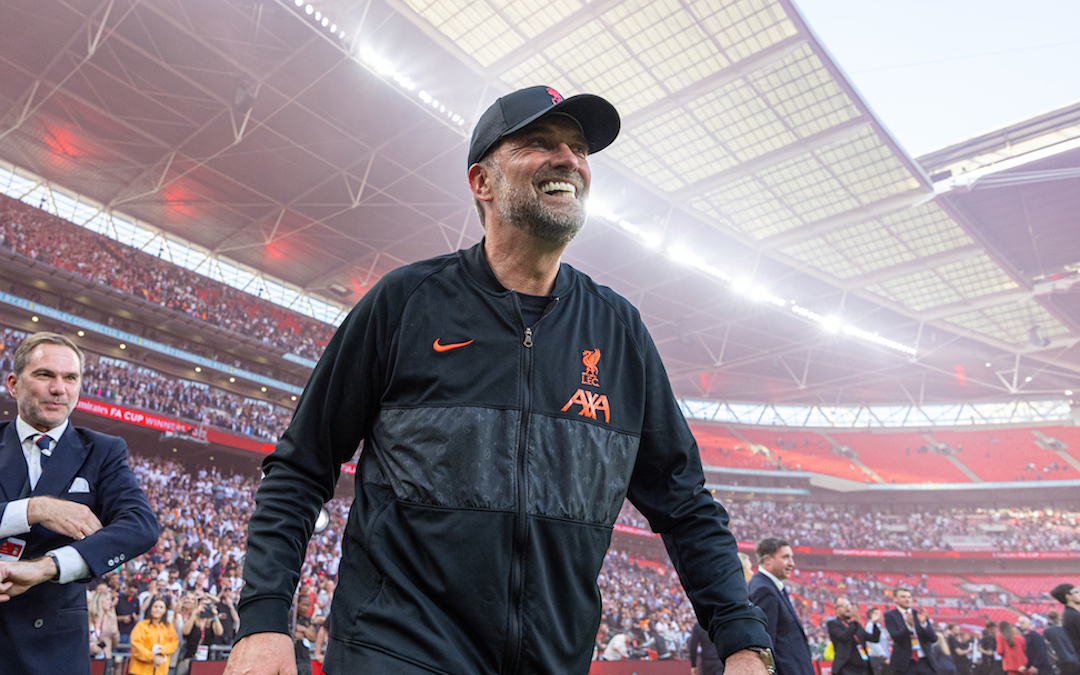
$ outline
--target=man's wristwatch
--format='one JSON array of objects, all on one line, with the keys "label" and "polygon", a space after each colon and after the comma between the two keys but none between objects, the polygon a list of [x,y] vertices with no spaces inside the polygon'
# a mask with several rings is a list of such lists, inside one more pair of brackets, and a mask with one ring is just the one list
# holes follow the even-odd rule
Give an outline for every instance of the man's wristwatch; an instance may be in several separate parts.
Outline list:
[{"label": "man's wristwatch", "polygon": [[46,556],[52,559],[56,568],[56,572],[54,576],[47,580],[54,583],[59,582],[60,578],[60,565],[58,557],[53,551],[46,552]]},{"label": "man's wristwatch", "polygon": [[769,675],[776,675],[776,670],[774,657],[771,649],[759,647],[748,647],[747,650],[757,653],[765,667]]}]

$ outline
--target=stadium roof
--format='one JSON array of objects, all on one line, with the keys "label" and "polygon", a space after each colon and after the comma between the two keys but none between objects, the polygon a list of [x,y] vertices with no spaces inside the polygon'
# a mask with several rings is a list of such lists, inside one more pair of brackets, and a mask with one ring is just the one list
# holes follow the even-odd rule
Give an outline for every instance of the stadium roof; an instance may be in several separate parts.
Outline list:
[{"label": "stadium roof", "polygon": [[1072,280],[1080,257],[1076,236],[1077,110],[1063,111],[914,161],[893,141],[789,1],[777,0],[528,3],[520,0],[322,2],[213,0],[13,0],[0,7],[6,30],[0,53],[0,158],[107,209],[143,220],[178,238],[347,307],[388,269],[476,242],[481,234],[465,181],[466,139],[479,112],[499,95],[520,86],[545,83],[565,93],[595,92],[617,104],[625,129],[615,144],[594,159],[593,217],[565,258],[629,298],[642,310],[680,397],[775,403],[870,404],[1058,398],[1080,384],[1080,310]]}]

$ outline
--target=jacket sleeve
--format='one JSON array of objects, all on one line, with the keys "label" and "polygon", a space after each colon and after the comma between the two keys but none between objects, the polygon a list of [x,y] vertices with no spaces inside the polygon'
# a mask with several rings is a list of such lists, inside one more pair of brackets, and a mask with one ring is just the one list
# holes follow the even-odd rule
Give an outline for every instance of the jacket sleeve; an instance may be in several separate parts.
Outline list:
[{"label": "jacket sleeve", "polygon": [[846,628],[838,621],[830,621],[827,623],[830,639],[834,644],[851,642],[859,627],[857,623],[853,622],[848,624]]},{"label": "jacket sleeve", "polygon": [[866,632],[865,628],[861,628],[862,632],[860,636],[865,642],[879,642],[882,635],[880,626],[876,623],[873,623],[873,631],[869,633]]},{"label": "jacket sleeve", "polygon": [[628,493],[629,500],[648,518],[653,530],[662,535],[665,546],[700,622],[707,630],[716,646],[721,660],[740,650],[750,647],[771,647],[764,614],[749,601],[741,564],[737,556],[737,543],[728,526],[728,514],[704,487],[704,476],[696,443],[673,394],[659,354],[644,328],[641,342],[645,367],[645,403],[640,446]]},{"label": "jacket sleeve", "polygon": [[142,620],[133,629],[130,637],[131,641],[131,653],[133,658],[142,662],[151,662],[153,657],[152,650],[153,641],[147,629],[149,622],[148,620]]},{"label": "jacket sleeve", "polygon": [[885,620],[886,628],[891,638],[894,643],[899,642],[909,641],[911,633],[903,618],[899,613],[890,612],[885,614]]},{"label": "jacket sleeve", "polygon": [[247,550],[243,573],[245,583],[238,605],[240,625],[236,640],[257,632],[289,633],[289,610],[315,520],[322,505],[332,497],[342,464],[352,456],[373,423],[380,402],[391,324],[385,278],[360,301],[333,336],[306,385],[291,422],[274,451],[263,463],[264,477],[256,496],[256,506],[249,523]]},{"label": "jacket sleeve", "polygon": [[161,645],[163,654],[168,657],[178,649],[179,645],[179,641],[172,624],[165,624],[169,630],[165,632],[165,638]]},{"label": "jacket sleeve", "polygon": [[[159,530],[157,521],[148,500],[128,462],[127,446],[123,439],[97,436],[81,432],[83,444],[116,443],[109,448],[101,468],[96,488],[102,496],[100,519],[103,525],[101,529],[86,538],[69,544],[83,558],[92,575],[100,576],[128,560],[133,559],[150,549],[157,541]],[[107,449],[98,447],[99,452]]]}]

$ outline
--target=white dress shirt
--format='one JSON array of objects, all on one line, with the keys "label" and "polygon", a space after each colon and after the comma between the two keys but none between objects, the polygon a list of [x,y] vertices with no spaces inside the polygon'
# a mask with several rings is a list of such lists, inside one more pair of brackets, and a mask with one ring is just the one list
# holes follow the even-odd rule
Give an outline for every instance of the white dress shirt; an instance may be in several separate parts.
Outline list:
[{"label": "white dress shirt", "polygon": [[[27,467],[31,490],[35,488],[42,473],[41,462],[42,451],[35,442],[41,433],[24,421],[20,416],[15,419],[16,431],[22,442],[22,450]],[[30,531],[27,514],[29,498],[10,501],[0,517],[0,538],[17,537]],[[67,583],[90,576],[90,569],[81,555],[72,546],[65,546],[54,550],[59,568],[59,583]],[[62,424],[44,433],[51,438],[49,455],[67,428],[69,423],[66,419]]]}]

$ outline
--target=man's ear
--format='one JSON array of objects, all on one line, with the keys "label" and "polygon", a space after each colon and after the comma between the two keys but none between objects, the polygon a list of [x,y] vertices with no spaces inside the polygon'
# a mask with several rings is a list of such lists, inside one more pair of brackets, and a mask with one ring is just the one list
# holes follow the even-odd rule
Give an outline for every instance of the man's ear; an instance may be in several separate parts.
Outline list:
[{"label": "man's ear", "polygon": [[482,202],[491,202],[493,199],[490,170],[488,167],[481,163],[475,163],[469,169],[468,176],[470,188],[474,196],[474,198]]}]

